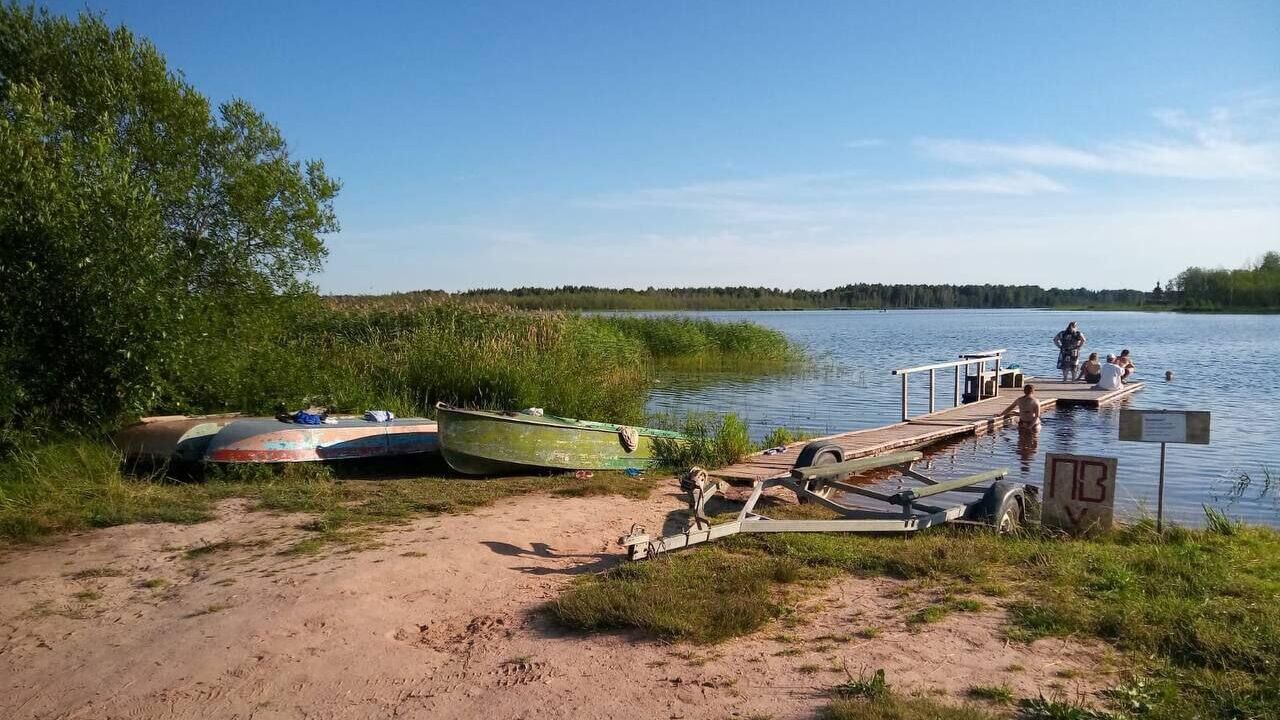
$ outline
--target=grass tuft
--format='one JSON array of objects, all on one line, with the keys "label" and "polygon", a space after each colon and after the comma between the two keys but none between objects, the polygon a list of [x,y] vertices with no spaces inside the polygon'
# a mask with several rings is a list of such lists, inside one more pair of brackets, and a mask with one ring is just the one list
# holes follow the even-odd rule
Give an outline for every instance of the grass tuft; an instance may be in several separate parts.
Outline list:
[{"label": "grass tuft", "polygon": [[876,670],[871,676],[861,676],[836,686],[832,690],[832,695],[839,698],[859,698],[869,700],[883,700],[889,697],[891,693],[891,689],[887,682],[885,670],[881,668]]},{"label": "grass tuft", "polygon": [[[682,470],[695,466],[711,469],[736,463],[752,452],[754,447],[750,439],[746,425],[734,415],[719,415],[700,413],[690,415],[677,427],[688,439],[680,441],[658,438],[654,441],[655,456],[661,466],[676,470]],[[674,423],[659,417],[655,422],[661,426],[671,427]]]},{"label": "grass tuft", "polygon": [[83,580],[110,577],[118,577],[124,574],[122,571],[113,568],[103,567],[90,568],[71,573],[68,577],[73,580]]},{"label": "grass tuft", "polygon": [[1000,704],[1009,704],[1013,702],[1014,698],[1013,690],[1008,685],[977,685],[969,687],[967,695],[972,698]]},{"label": "grass tuft", "polygon": [[1085,705],[1058,699],[1048,699],[1043,697],[1023,699],[1019,703],[1019,720],[1122,720],[1122,718],[1110,712],[1089,707]]}]

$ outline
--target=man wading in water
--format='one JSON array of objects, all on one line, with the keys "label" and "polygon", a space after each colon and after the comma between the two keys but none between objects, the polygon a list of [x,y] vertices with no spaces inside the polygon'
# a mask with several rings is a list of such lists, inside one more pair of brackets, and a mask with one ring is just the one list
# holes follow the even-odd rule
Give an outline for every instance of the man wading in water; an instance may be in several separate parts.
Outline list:
[{"label": "man wading in water", "polygon": [[1071,381],[1077,374],[1078,359],[1081,348],[1085,345],[1086,339],[1085,335],[1078,330],[1077,322],[1071,321],[1065,330],[1059,332],[1054,338],[1054,344],[1060,349],[1057,367],[1062,373],[1062,379],[1067,382]]},{"label": "man wading in water", "polygon": [[1040,421],[1040,403],[1033,397],[1034,387],[1030,383],[1023,386],[1023,396],[1016,400],[1002,413],[1002,417],[1007,417],[1016,414],[1018,418],[1018,431],[1028,431],[1033,432],[1039,429]]}]

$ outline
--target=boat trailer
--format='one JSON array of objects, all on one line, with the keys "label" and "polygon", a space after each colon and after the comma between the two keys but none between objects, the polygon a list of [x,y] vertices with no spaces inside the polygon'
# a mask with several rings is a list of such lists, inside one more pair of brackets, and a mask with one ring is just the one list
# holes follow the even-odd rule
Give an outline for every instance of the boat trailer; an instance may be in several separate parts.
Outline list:
[{"label": "boat trailer", "polygon": [[[1028,487],[1003,480],[1009,471],[996,469],[949,481],[937,481],[915,470],[913,464],[924,456],[916,450],[844,461],[841,449],[834,444],[815,442],[803,449],[791,471],[755,481],[750,496],[735,520],[713,525],[705,512],[707,504],[717,493],[724,491],[726,482],[695,468],[681,480],[681,487],[688,492],[689,507],[693,514],[688,530],[655,539],[638,526],[620,540],[631,560],[648,559],[666,552],[739,533],[762,532],[849,532],[882,533],[915,531],[950,522],[982,523],[1008,533],[1023,522]],[[838,519],[772,519],[754,511],[765,490],[781,486],[795,493],[800,503],[816,503],[842,516]],[[903,479],[921,483],[892,493],[844,482],[850,475],[897,466]],[[843,504],[830,498],[835,491],[867,498],[891,507],[879,510]],[[974,500],[937,505],[920,501],[948,492],[974,494]]]}]

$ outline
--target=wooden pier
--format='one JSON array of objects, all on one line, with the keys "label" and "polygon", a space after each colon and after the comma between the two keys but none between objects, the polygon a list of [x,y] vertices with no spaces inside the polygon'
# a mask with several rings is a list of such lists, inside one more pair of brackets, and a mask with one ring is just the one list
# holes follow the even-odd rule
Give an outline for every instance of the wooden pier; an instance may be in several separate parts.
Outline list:
[{"label": "wooden pier", "polygon": [[[846,460],[876,455],[894,450],[921,448],[941,440],[969,435],[979,435],[1016,422],[1016,417],[1002,418],[1001,414],[1023,391],[1021,387],[1000,387],[992,397],[917,416],[909,416],[904,382],[904,421],[881,427],[853,431],[821,438],[841,446]],[[1094,390],[1086,383],[1028,378],[1026,382],[1034,384],[1036,397],[1045,411],[1057,406],[1098,407],[1112,403],[1141,389],[1142,383],[1129,383],[1114,391]],[[786,472],[792,468],[800,451],[810,440],[789,445],[784,452],[771,455],[756,454],[737,464],[714,471],[715,476],[738,481],[752,481]],[[952,365],[946,362],[937,366],[924,366],[923,370],[932,373],[938,367]],[[905,377],[916,369],[895,372]],[[970,354],[964,362],[975,362]]]}]

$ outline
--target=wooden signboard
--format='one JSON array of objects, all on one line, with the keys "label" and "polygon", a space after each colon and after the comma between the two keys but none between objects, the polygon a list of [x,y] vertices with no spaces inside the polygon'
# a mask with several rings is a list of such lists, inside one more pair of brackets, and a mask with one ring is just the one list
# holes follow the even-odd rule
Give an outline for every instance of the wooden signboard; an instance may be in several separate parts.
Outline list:
[{"label": "wooden signboard", "polygon": [[1046,455],[1042,510],[1042,522],[1047,526],[1061,529],[1077,535],[1110,529],[1113,524],[1117,458],[1051,453]]},{"label": "wooden signboard", "polygon": [[1120,415],[1119,440],[1126,441],[1161,443],[1210,444],[1210,412],[1204,411],[1154,410],[1122,409]]}]

